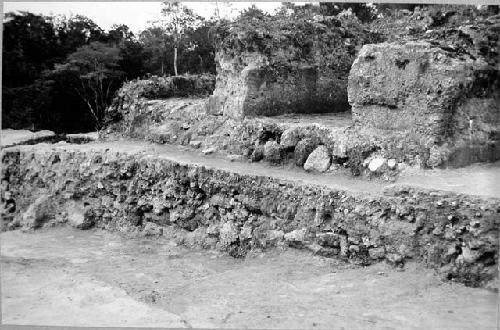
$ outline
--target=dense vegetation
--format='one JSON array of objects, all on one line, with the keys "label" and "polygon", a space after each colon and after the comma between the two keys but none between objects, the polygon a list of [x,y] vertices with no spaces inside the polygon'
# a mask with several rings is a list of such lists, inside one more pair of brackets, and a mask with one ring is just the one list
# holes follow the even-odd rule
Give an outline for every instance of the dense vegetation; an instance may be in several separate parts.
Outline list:
[{"label": "dense vegetation", "polygon": [[[210,28],[215,24],[215,20],[205,20],[183,7],[184,31],[176,37],[171,32],[168,21],[175,13],[165,12],[161,21],[154,22],[137,36],[132,33],[126,25],[113,26],[109,31],[104,31],[91,20],[85,16],[63,17],[38,15],[26,12],[6,13],[4,18],[2,112],[2,127],[37,129],[49,129],[59,132],[74,132],[89,131],[101,128],[104,116],[104,109],[110,104],[115,93],[125,81],[148,75],[173,75],[175,64],[178,74],[215,73],[214,50],[209,38]],[[177,48],[178,58],[174,64],[174,53]]]},{"label": "dense vegetation", "polygon": [[[387,4],[381,5],[321,3],[319,7],[312,5],[298,6],[286,2],[271,16],[254,7],[245,10],[235,19],[231,21],[220,19],[216,13],[211,20],[200,17],[184,6],[176,3],[165,3],[160,20],[151,23],[144,31],[135,36],[126,25],[116,25],[106,32],[88,18],[80,15],[69,17],[36,15],[28,12],[6,13],[4,19],[3,52],[2,127],[37,129],[49,129],[59,132],[76,132],[89,131],[102,128],[105,110],[111,104],[113,97],[123,82],[152,75],[163,76],[208,73],[215,73],[214,54],[214,40],[221,47],[237,51],[241,48],[266,52],[280,44],[279,39],[285,38],[295,51],[307,51],[310,40],[304,37],[306,29],[329,29],[341,23],[346,35],[359,35],[399,37],[397,31],[418,36],[425,34],[425,27],[419,30],[419,26],[439,26],[455,19],[475,19],[479,11],[471,6],[452,7],[448,6],[426,6],[425,17],[430,23],[422,25],[423,19],[413,13],[423,8],[415,5]],[[318,16],[338,16],[329,20],[331,27],[324,20],[320,23],[314,18]],[[498,13],[498,6],[488,6],[485,10],[489,15]],[[497,43],[493,32],[491,38],[485,41],[486,45]]]}]

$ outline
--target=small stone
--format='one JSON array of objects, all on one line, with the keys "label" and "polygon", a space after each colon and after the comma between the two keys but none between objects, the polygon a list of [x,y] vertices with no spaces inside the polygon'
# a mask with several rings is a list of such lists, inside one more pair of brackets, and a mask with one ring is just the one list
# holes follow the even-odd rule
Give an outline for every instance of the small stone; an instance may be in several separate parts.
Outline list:
[{"label": "small stone", "polygon": [[379,170],[385,164],[386,160],[385,158],[379,157],[375,157],[377,158],[372,159],[369,164],[368,167],[371,172],[375,172]]},{"label": "small stone", "polygon": [[161,236],[163,233],[163,228],[152,222],[146,222],[146,223],[142,232],[143,235],[146,236]]},{"label": "small stone", "polygon": [[341,166],[340,165],[336,163],[332,163],[328,170],[328,172],[334,172],[339,170]]},{"label": "small stone", "polygon": [[76,228],[84,230],[88,229],[94,225],[93,219],[89,216],[89,212],[85,212],[85,208],[81,203],[73,202],[69,202],[66,206],[67,218],[70,225]]},{"label": "small stone", "polygon": [[478,251],[472,250],[471,249],[467,247],[463,247],[462,250],[462,257],[464,262],[470,264],[474,263],[480,256],[480,254]]},{"label": "small stone", "polygon": [[203,154],[206,155],[212,154],[216,152],[216,148],[214,147],[211,147],[207,148],[203,150],[202,151]]},{"label": "small stone", "polygon": [[226,247],[237,240],[239,235],[239,231],[234,223],[230,222],[226,222],[220,227],[219,234],[220,244],[224,247]]},{"label": "small stone", "polygon": [[99,189],[103,189],[104,188],[103,184],[99,181],[97,185],[98,190]]},{"label": "small stone", "polygon": [[190,141],[189,145],[192,147],[196,148],[200,148],[202,144],[202,141],[194,140],[192,141]]},{"label": "small stone", "polygon": [[382,259],[385,255],[385,248],[383,247],[377,247],[375,248],[370,248],[368,251],[369,255],[371,259]]},{"label": "small stone", "polygon": [[284,235],[284,232],[281,230],[269,230],[267,233],[267,240],[270,242],[275,243],[275,242],[280,240],[283,239]]},{"label": "small stone", "polygon": [[389,159],[387,162],[387,164],[390,169],[394,169],[396,167],[396,163],[397,164],[395,159]]},{"label": "small stone", "polygon": [[231,162],[238,161],[242,161],[246,158],[242,155],[228,155],[227,157]]},{"label": "small stone", "polygon": [[183,122],[182,127],[184,130],[188,130],[190,127],[191,126],[187,123],[184,123]]},{"label": "small stone", "polygon": [[359,246],[355,245],[350,245],[349,248],[349,252],[354,253],[359,253],[360,250]]},{"label": "small stone", "polygon": [[291,149],[295,147],[299,141],[299,135],[297,129],[293,128],[290,128],[285,130],[281,136],[280,144],[283,148],[287,149]]},{"label": "small stone", "polygon": [[264,157],[264,147],[262,146],[257,146],[253,152],[252,153],[250,159],[253,162],[257,162],[263,159]]},{"label": "small stone", "polygon": [[311,243],[313,244],[309,244],[305,247],[308,249],[314,253],[314,254],[318,254],[322,249],[322,245],[321,247],[320,245],[316,243]]},{"label": "small stone", "polygon": [[401,264],[404,260],[404,257],[399,254],[395,253],[389,253],[391,254],[387,254],[386,259],[391,263],[395,265]]},{"label": "small stone", "polygon": [[291,242],[301,242],[305,241],[306,235],[306,229],[304,228],[302,229],[297,229],[285,234],[284,237],[285,240]]},{"label": "small stone", "polygon": [[321,145],[312,152],[307,159],[306,163],[304,165],[304,169],[307,171],[314,171],[323,172],[327,171],[330,166],[331,162],[331,157],[329,152],[326,146]]}]

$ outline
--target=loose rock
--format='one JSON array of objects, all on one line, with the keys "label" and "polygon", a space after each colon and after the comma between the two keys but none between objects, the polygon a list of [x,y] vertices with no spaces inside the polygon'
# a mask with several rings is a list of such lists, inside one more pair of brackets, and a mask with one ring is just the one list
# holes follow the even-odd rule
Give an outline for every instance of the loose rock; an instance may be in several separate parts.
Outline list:
[{"label": "loose rock", "polygon": [[69,224],[74,227],[80,229],[87,229],[93,226],[93,222],[91,217],[86,217],[84,206],[79,203],[75,202],[69,202],[66,207],[67,216]]},{"label": "loose rock", "polygon": [[156,224],[151,222],[146,222],[145,226],[143,230],[143,235],[146,236],[161,236],[163,233],[163,228],[162,228]]},{"label": "loose rock", "polygon": [[280,145],[275,141],[268,141],[264,146],[264,159],[272,163],[277,163],[281,162],[282,158],[282,150]]},{"label": "loose rock", "polygon": [[323,172],[327,171],[330,166],[331,162],[331,157],[327,147],[322,145],[317,148],[311,153],[307,159],[306,163],[304,165],[304,169],[307,171],[314,171]]},{"label": "loose rock", "polygon": [[207,155],[212,154],[216,152],[216,148],[214,147],[211,147],[207,148],[203,150],[202,151],[203,154]]},{"label": "loose rock", "polygon": [[312,138],[306,138],[301,140],[296,144],[294,155],[295,160],[295,164],[298,166],[303,166],[309,156],[313,151],[315,147],[315,144]]},{"label": "loose rock", "polygon": [[299,135],[297,131],[297,129],[291,128],[285,130],[281,136],[281,140],[280,143],[283,148],[288,149],[292,149],[296,146],[299,141]]},{"label": "loose rock", "polygon": [[385,158],[377,157],[373,159],[372,159],[369,164],[368,167],[371,172],[375,172],[379,170],[385,164],[386,160]]},{"label": "loose rock", "polygon": [[194,140],[192,141],[190,141],[189,145],[192,147],[196,148],[200,148],[202,144],[202,141]]},{"label": "loose rock", "polygon": [[55,212],[53,204],[48,196],[44,195],[36,199],[34,203],[30,205],[26,212],[22,213],[21,224],[22,226],[29,229],[35,229],[40,227],[51,218],[55,216]]}]

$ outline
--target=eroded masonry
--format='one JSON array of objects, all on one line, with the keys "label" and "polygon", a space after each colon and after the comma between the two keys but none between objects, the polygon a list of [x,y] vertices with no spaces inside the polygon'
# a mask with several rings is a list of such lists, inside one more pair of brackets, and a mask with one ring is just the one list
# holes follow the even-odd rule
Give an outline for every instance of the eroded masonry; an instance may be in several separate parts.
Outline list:
[{"label": "eroded masonry", "polygon": [[[453,279],[472,286],[494,286],[498,275],[498,251],[500,216],[500,194],[494,190],[477,192],[460,186],[460,176],[475,170],[453,169],[480,162],[493,162],[500,159],[500,92],[498,54],[499,15],[479,20],[473,27],[464,23],[430,27],[409,33],[396,41],[393,34],[369,31],[352,21],[326,17],[289,23],[267,22],[266,29],[244,34],[242,25],[218,32],[217,75],[158,78],[126,82],[108,111],[109,124],[97,141],[79,145],[73,141],[3,148],[2,182],[5,199],[15,206],[6,214],[6,228],[35,228],[66,222],[82,229],[94,226],[136,235],[179,237],[185,245],[223,250],[234,256],[244,256],[249,250],[282,247],[306,248],[317,254],[364,265],[385,260],[397,266],[412,258],[436,269],[447,280]],[[485,175],[495,179],[499,169],[497,163],[484,166]]]}]

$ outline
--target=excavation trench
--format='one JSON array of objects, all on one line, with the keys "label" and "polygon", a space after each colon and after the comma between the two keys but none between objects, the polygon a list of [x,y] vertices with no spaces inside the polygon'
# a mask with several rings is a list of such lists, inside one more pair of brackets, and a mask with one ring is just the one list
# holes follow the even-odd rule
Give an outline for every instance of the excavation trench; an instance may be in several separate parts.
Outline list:
[{"label": "excavation trench", "polygon": [[308,249],[321,256],[339,258],[355,265],[370,265],[384,260],[400,268],[407,261],[415,260],[437,270],[444,278],[462,282],[470,286],[494,286],[497,275],[499,208],[498,191],[469,185],[461,179],[469,171],[471,182],[477,182],[478,178],[488,181],[498,178],[498,164],[493,164],[442,173],[436,171],[403,179],[403,184],[391,185],[381,181],[365,181],[348,176],[330,175],[316,175],[282,167],[228,161],[216,156],[205,156],[174,146],[158,146],[141,142],[122,141],[81,144],[44,144],[8,148],[3,151],[3,183],[15,206],[5,228],[35,228],[68,222],[80,228],[98,227],[132,235],[169,237],[186,246],[218,250],[240,258],[253,250],[262,251],[289,246]]},{"label": "excavation trench", "polygon": [[27,233],[12,231],[1,233],[2,268],[2,324],[85,326],[114,326],[224,328],[293,328],[330,329],[334,327],[383,329],[392,328],[442,328],[495,329],[497,296],[489,290],[468,288],[456,283],[444,283],[429,270],[415,263],[408,263],[403,271],[382,263],[363,268],[354,267],[339,260],[314,256],[309,252],[292,249],[250,254],[244,259],[236,259],[215,251],[186,249],[167,239],[128,238],[98,229],[83,231],[68,227],[59,227]]}]

